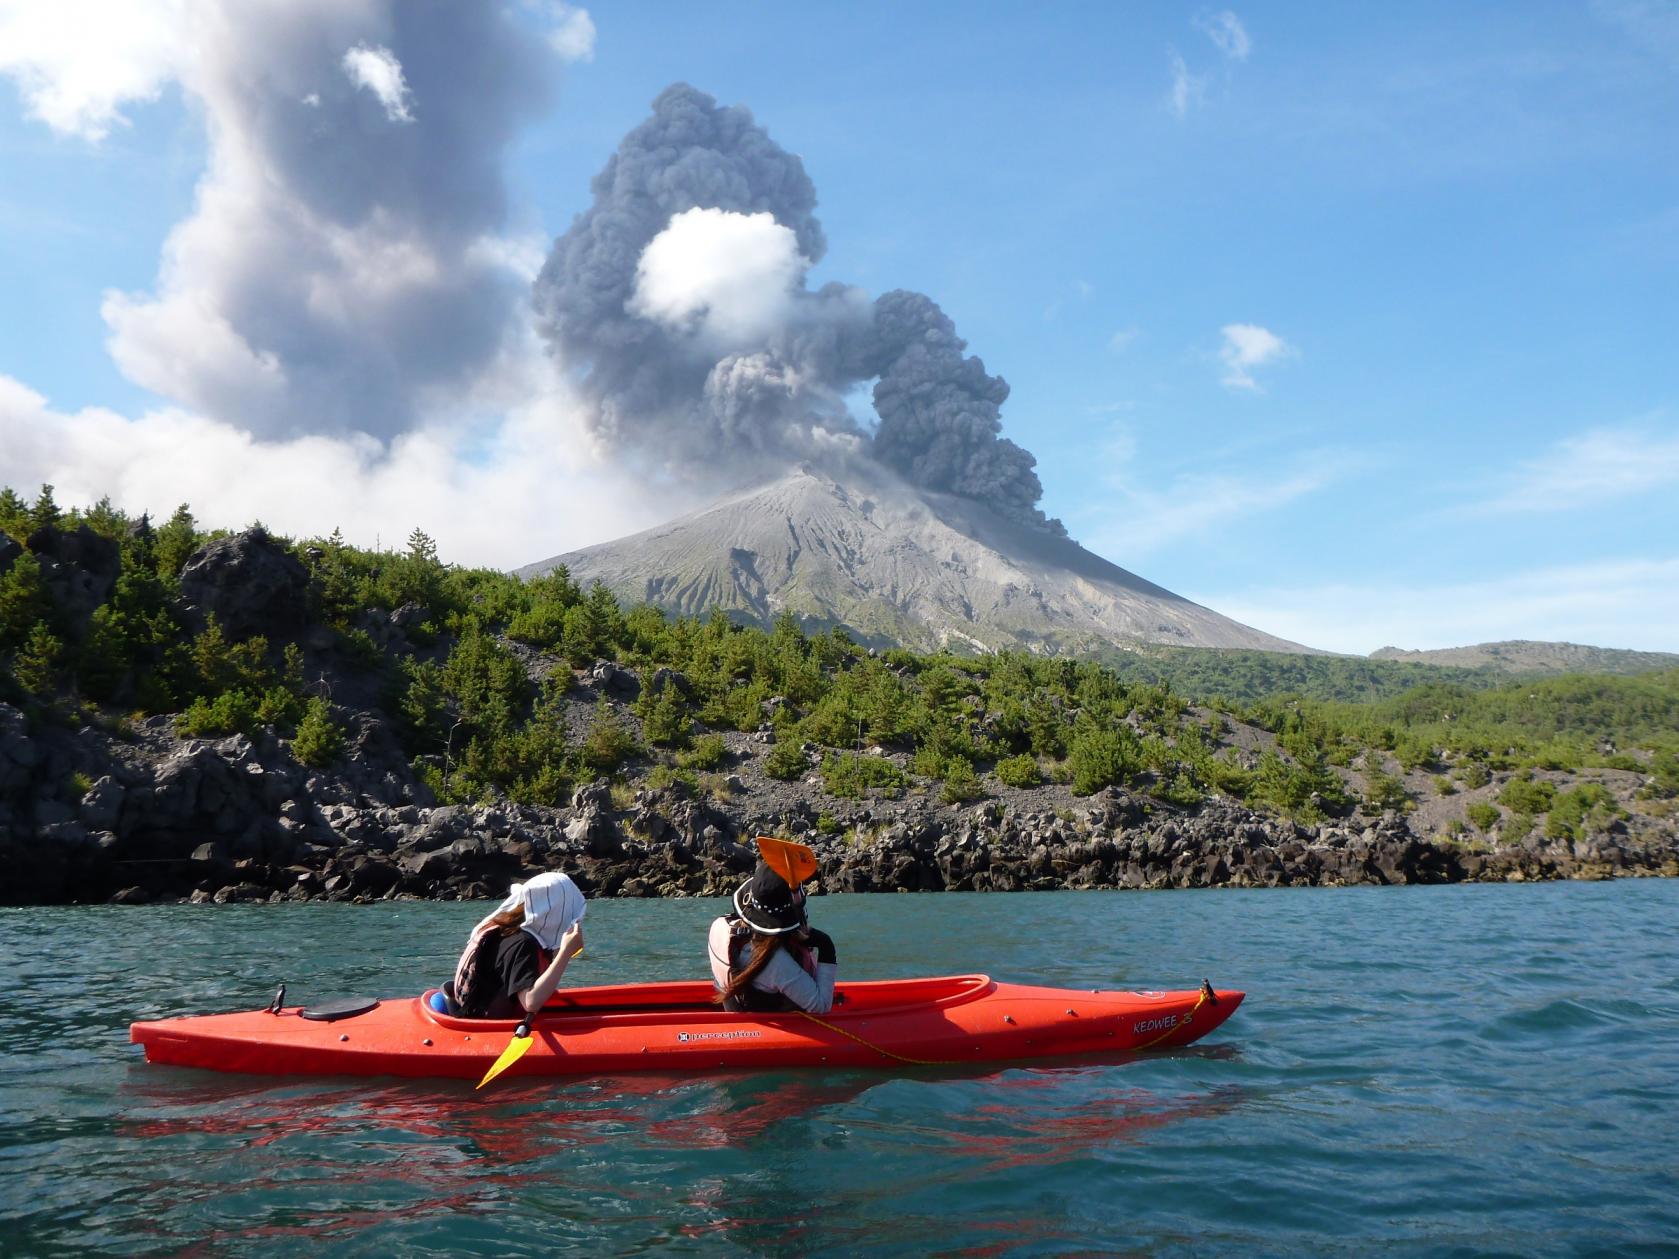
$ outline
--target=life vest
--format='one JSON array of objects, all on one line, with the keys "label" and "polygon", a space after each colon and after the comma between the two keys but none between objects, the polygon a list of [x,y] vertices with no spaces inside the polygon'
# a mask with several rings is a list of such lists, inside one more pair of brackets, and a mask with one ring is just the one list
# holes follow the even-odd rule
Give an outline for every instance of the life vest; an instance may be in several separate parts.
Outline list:
[{"label": "life vest", "polygon": [[[749,983],[725,1003],[725,1008],[737,1012],[782,1012],[799,1008],[781,993],[764,991]],[[731,920],[728,951],[730,983],[748,966],[751,942],[756,934],[748,924],[738,920]],[[784,939],[779,943],[813,979],[817,977],[816,960],[812,951],[793,940]]]},{"label": "life vest", "polygon": [[[459,980],[454,986],[453,998],[463,1017],[476,1018],[485,1017],[497,993],[500,978],[496,966],[497,953],[505,937],[499,929],[492,928],[485,931],[464,964]],[[537,944],[539,974],[546,970],[551,961],[550,955]]]}]

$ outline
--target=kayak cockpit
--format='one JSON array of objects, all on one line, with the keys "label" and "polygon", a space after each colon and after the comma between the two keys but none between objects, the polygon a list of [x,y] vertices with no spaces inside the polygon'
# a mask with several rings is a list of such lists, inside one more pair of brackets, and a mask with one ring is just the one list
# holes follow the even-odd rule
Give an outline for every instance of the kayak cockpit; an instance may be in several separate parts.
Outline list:
[{"label": "kayak cockpit", "polygon": [[[573,1021],[583,1022],[605,1017],[630,1019],[639,1016],[657,1019],[677,1015],[687,1018],[709,1016],[723,1021],[760,1015],[746,1016],[726,1011],[713,1003],[714,985],[700,980],[574,988],[555,993],[544,1007],[538,1022],[547,1026]],[[983,997],[996,987],[992,980],[984,974],[843,983],[836,989],[836,1005],[827,1017],[882,1013],[903,1008],[944,1009]],[[441,1013],[430,1007],[430,989],[416,1000],[423,1017],[443,1028],[462,1030],[516,1027],[517,1020],[470,1019]]]}]

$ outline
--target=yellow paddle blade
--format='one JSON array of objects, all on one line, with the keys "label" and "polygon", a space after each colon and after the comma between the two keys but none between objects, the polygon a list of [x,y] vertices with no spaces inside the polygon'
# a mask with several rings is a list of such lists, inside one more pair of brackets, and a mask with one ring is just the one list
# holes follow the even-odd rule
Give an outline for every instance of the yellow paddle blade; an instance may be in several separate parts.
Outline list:
[{"label": "yellow paddle blade", "polygon": [[528,1029],[520,1029],[526,1032],[522,1036],[517,1033],[495,1062],[488,1070],[476,1088],[481,1089],[519,1060],[532,1046],[534,1038]]},{"label": "yellow paddle blade", "polygon": [[818,868],[816,857],[812,849],[801,843],[770,837],[760,836],[755,839],[762,857],[766,864],[784,879],[789,888],[797,888],[803,881],[816,873]]}]

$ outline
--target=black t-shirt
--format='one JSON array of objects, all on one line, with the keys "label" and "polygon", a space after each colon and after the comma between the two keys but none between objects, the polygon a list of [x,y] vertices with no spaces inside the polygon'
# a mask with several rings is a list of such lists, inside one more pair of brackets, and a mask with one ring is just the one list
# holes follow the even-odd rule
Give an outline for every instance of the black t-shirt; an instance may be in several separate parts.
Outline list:
[{"label": "black t-shirt", "polygon": [[518,999],[518,994],[533,987],[544,968],[540,947],[530,933],[520,930],[502,939],[496,951],[495,961],[496,991],[489,1004],[485,1017],[498,1019],[519,1018],[526,1012]]}]

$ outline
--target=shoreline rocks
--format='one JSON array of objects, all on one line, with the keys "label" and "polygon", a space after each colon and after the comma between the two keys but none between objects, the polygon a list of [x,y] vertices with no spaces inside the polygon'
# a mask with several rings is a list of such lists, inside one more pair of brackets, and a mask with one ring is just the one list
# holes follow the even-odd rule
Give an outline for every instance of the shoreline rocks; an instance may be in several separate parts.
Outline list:
[{"label": "shoreline rocks", "polygon": [[1326,886],[1679,876],[1679,839],[1670,826],[1632,827],[1623,818],[1581,840],[1435,841],[1416,835],[1401,814],[1303,825],[1220,800],[1183,811],[1116,788],[1053,809],[1032,807],[1030,793],[951,807],[926,797],[837,802],[812,784],[756,788],[735,776],[716,794],[695,794],[680,785],[623,793],[600,781],[580,786],[566,807],[437,805],[385,738],[368,737],[331,773],[301,767],[277,738],[176,739],[166,720],[145,722],[125,738],[94,728],[31,730],[22,712],[0,703],[0,904],[486,899],[502,895],[508,883],[543,868],[564,868],[593,896],[730,895],[755,861],[752,835],[773,832],[810,842],[820,858],[817,892],[980,891]]}]

